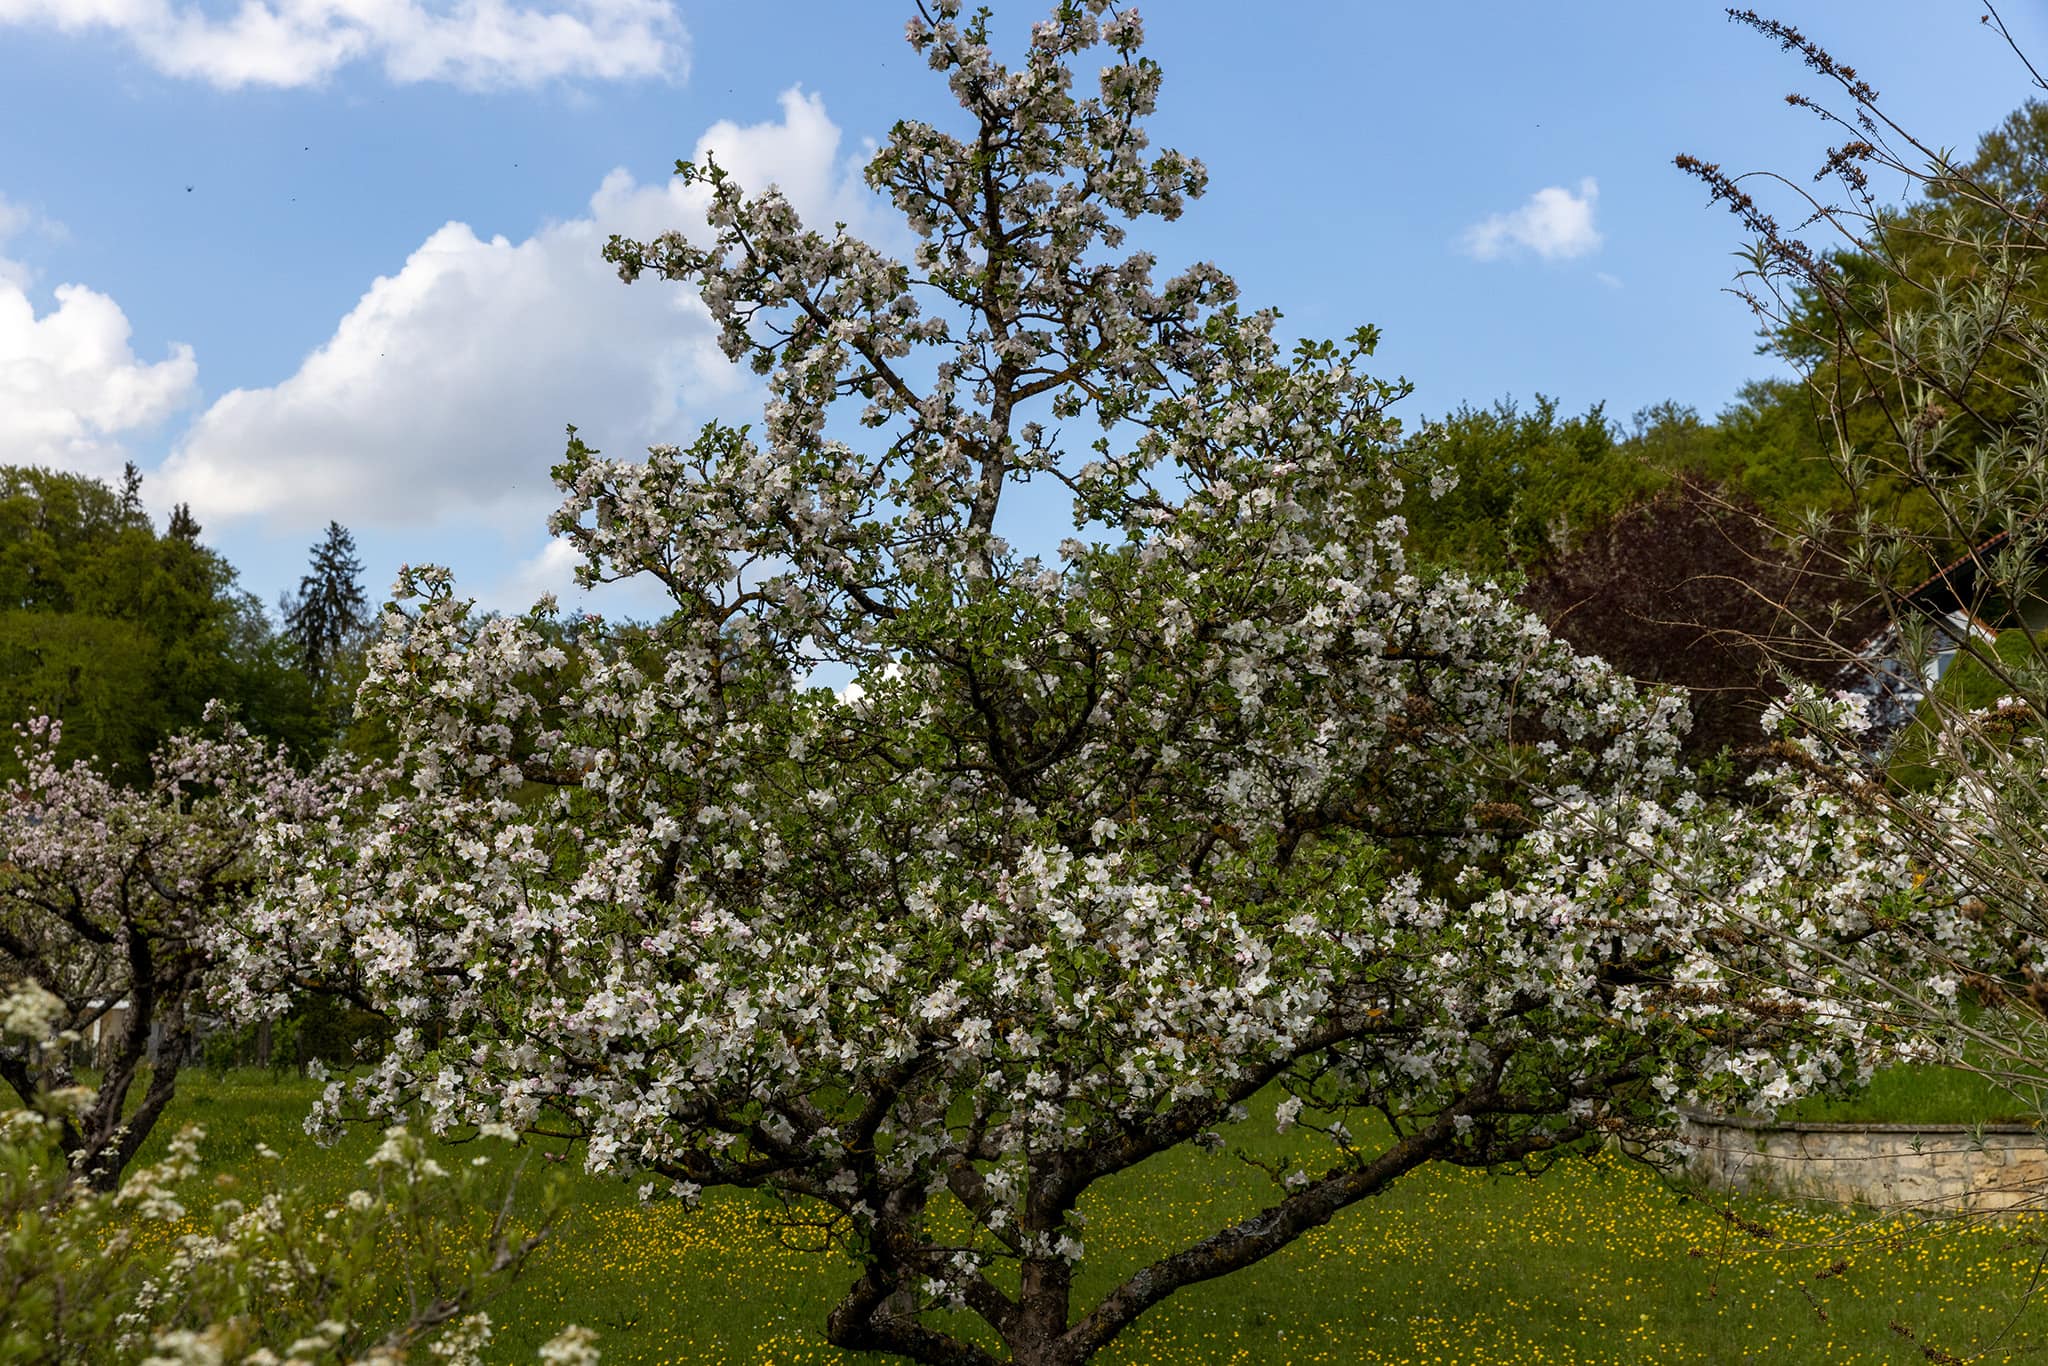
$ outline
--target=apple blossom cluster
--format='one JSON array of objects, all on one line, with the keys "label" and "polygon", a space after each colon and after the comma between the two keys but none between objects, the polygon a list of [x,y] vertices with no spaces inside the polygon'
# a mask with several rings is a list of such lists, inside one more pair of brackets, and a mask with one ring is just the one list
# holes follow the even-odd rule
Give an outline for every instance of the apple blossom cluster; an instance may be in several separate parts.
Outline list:
[{"label": "apple blossom cluster", "polygon": [[[178,1064],[192,1037],[202,996],[215,982],[221,935],[230,932],[233,907],[250,893],[258,870],[250,858],[259,832],[271,823],[310,819],[341,793],[376,776],[331,769],[304,775],[235,725],[215,719],[212,733],[177,736],[156,759],[151,783],[136,790],[116,784],[87,763],[61,764],[56,758],[60,727],[44,718],[18,729],[19,776],[0,788],[0,980],[15,1008],[35,1011],[27,1026],[60,1040],[62,1047],[0,1047],[0,1076],[23,1104],[71,1086],[70,1062],[78,1047],[95,1044],[102,1079],[87,1104],[66,1110],[62,1144],[77,1171],[110,1189],[174,1093]],[[138,1101],[130,1093],[148,1063],[148,1081]]]},{"label": "apple blossom cluster", "polygon": [[1891,952],[1848,956],[1871,1014],[1885,1013],[1915,1040],[1914,1046],[1993,1074],[2016,1089],[2039,1096],[2043,1081],[2035,1030],[2048,990],[2042,986],[2048,955],[2048,890],[2041,875],[2048,824],[2048,756],[2037,702],[2009,695],[1984,708],[1960,707],[1939,694],[1924,703],[1915,731],[1924,744],[1925,771],[1913,782],[1891,780],[1859,761],[1867,717],[1862,697],[1797,690],[1771,719],[1798,758],[1776,777],[1786,809],[1801,812],[1800,826],[1816,844],[1830,837],[1859,842],[1869,859],[1841,870],[1847,895],[1862,894]]},{"label": "apple blossom cluster", "polygon": [[[1676,919],[1695,921],[1691,948],[1672,978],[1709,1000],[1741,992],[1763,1010],[1772,1002],[1821,1026],[1839,1047],[1775,1052],[1744,1045],[1715,1059],[1711,1067],[1735,1086],[1703,1093],[1718,1104],[1774,1109],[1808,1092],[1862,1081],[1876,1061],[1940,1061],[1986,1072],[2022,1092],[2041,1086],[2034,1031],[2043,999],[2041,963],[2048,952],[2039,875],[2048,760],[2034,707],[2014,697],[1972,712],[1933,703],[1922,717],[1931,745],[1926,779],[1911,784],[1870,766],[1863,739],[1870,722],[1866,697],[1794,685],[1765,718],[1774,758],[1751,776],[1743,802],[1710,804],[1695,797],[1560,804],[1522,850],[1533,861],[1525,888],[1566,875],[1580,880],[1555,913],[1636,902],[1637,931]],[[1669,1007],[1631,991],[1617,1001],[1633,1016]],[[1685,1080],[1666,1069],[1652,1082],[1662,1093],[1680,1094]]]},{"label": "apple blossom cluster", "polygon": [[[804,226],[774,188],[750,196],[715,164],[678,169],[711,187],[710,238],[610,244],[622,275],[690,283],[768,390],[765,421],[625,462],[570,440],[553,527],[580,551],[584,582],[651,574],[674,610],[648,626],[480,613],[437,567],[405,571],[373,646],[359,705],[397,736],[403,778],[264,833],[273,880],[248,908],[229,974],[253,1009],[294,981],[318,980],[383,1009],[397,1028],[385,1056],[329,1087],[323,1117],[424,1106],[431,1125],[567,1128],[586,1139],[587,1161],[687,1198],[714,1184],[776,1189],[828,1224],[863,1269],[827,1326],[836,1343],[949,1363],[993,1359],[925,1311],[967,1307],[1023,1362],[1081,1362],[1177,1288],[1251,1264],[1423,1162],[1534,1163],[1613,1133],[1653,1135],[1689,1100],[1765,1101],[1856,1073],[1870,1047],[1856,1019],[1831,1006],[1825,958],[1790,962],[1741,918],[1664,894],[1656,857],[1699,825],[1675,793],[1682,704],[1573,653],[1496,586],[1411,571],[1396,509],[1416,460],[1386,409],[1404,390],[1365,374],[1374,333],[1281,351],[1272,313],[1241,311],[1230,278],[1204,264],[1156,284],[1151,255],[1121,252],[1128,219],[1175,216],[1206,180],[1198,161],[1147,147],[1159,82],[1135,13],[1097,0],[1059,5],[1011,70],[954,0],[920,7],[909,38],[960,99],[969,132],[899,123],[867,172],[921,240],[910,261]],[[1182,1143],[1216,1148],[1265,1092],[1312,1142],[1265,1210],[1138,1270],[1093,1302],[1076,1301],[1088,1188]],[[1067,490],[1075,532],[1052,557],[1013,549],[1003,500],[1028,479]],[[1767,841],[1731,851],[1764,902],[1788,851]],[[1075,64],[1106,48],[1096,94],[1074,93]],[[807,681],[820,664],[854,674],[843,694]]]}]

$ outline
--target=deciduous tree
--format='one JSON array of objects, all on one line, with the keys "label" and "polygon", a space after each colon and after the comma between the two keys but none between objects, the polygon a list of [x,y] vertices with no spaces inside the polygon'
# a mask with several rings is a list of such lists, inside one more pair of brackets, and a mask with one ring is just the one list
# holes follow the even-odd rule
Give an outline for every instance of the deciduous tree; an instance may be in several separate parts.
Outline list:
[{"label": "deciduous tree", "polygon": [[[196,540],[197,524],[174,517],[168,534],[157,535],[139,501],[140,476],[131,468],[121,491],[79,476],[32,468],[0,468],[0,722],[10,725],[43,715],[64,721],[65,759],[94,757],[107,772],[125,781],[145,782],[150,755],[175,732],[198,725],[209,701],[224,700],[258,731],[289,742],[303,754],[318,740],[309,690],[280,650],[259,602],[238,587],[232,566]],[[12,755],[0,756],[0,772],[7,771]]]},{"label": "deciduous tree", "polygon": [[[78,1046],[96,1040],[97,1087],[58,1116],[60,1145],[73,1170],[99,1189],[112,1189],[171,1100],[237,904],[250,896],[260,875],[256,846],[265,820],[314,820],[333,802],[339,780],[330,772],[306,776],[234,725],[213,736],[177,736],[156,759],[147,786],[123,786],[84,761],[59,762],[60,726],[44,718],[21,729],[18,756],[23,775],[0,788],[0,990],[33,989],[50,1006],[52,1027]],[[54,1049],[0,1047],[0,1077],[24,1104],[73,1085],[74,1048]]]},{"label": "deciduous tree", "polygon": [[[608,249],[624,276],[693,284],[733,357],[767,377],[764,422],[623,462],[571,439],[555,528],[580,551],[585,583],[645,573],[667,586],[674,612],[646,631],[481,614],[438,568],[409,570],[374,647],[361,702],[397,734],[407,780],[344,818],[277,825],[269,855],[291,871],[249,914],[250,947],[231,975],[259,1004],[279,979],[266,945],[385,1005],[399,1030],[376,1066],[329,1091],[328,1112],[423,1103],[435,1124],[557,1125],[585,1138],[589,1162],[686,1198],[709,1184],[769,1189],[861,1267],[827,1324],[833,1342],[936,1362],[1082,1362],[1167,1295],[1255,1263],[1425,1162],[1540,1163],[1618,1132],[1654,1134],[1686,1097],[1784,1097],[1855,1067],[1859,1027],[1816,1004],[1829,968],[1754,960],[1746,929],[1676,912],[1647,864],[1623,858],[1674,777],[1681,705],[1571,651],[1494,587],[1408,572],[1393,387],[1365,373],[1374,333],[1281,351],[1271,313],[1242,310],[1230,278],[1206,264],[1160,279],[1151,254],[1124,246],[1131,219],[1172,220],[1207,181],[1200,162],[1146,141],[1160,80],[1134,14],[1096,0],[1058,5],[1011,69],[992,54],[986,20],[944,0],[918,11],[909,39],[960,101],[962,131],[900,122],[867,168],[917,241],[904,261],[839,230],[808,229],[773,187],[749,195],[714,161],[678,168],[706,225]],[[1084,1290],[1089,1190],[1179,1147],[1223,1148],[1262,1095],[1307,1136],[1298,1161],[1267,1172],[1219,1158],[1216,1180],[1271,1180],[1267,1207]],[[1047,554],[1014,547],[1013,490],[1030,479],[1069,491],[1075,534]],[[821,664],[853,676],[839,693],[808,680]]]},{"label": "deciduous tree", "polygon": [[1684,687],[1693,706],[1686,753],[1701,760],[1729,750],[1739,759],[1765,744],[1762,718],[1771,701],[1784,695],[1786,676],[1832,685],[1842,672],[1844,654],[1868,642],[1884,622],[1867,587],[1845,580],[1827,547],[1789,545],[1759,507],[1734,500],[1722,489],[1687,480],[1648,498],[1599,527],[1533,578],[1521,598],[1579,651],[1600,656],[1634,679]]}]

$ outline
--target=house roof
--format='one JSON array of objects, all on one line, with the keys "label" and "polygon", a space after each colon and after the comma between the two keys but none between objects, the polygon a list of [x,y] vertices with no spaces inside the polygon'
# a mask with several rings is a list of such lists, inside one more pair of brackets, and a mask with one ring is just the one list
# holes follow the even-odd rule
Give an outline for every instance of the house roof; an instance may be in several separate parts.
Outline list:
[{"label": "house roof", "polygon": [[[1941,567],[1900,597],[1902,604],[1937,617],[1959,612],[1980,623],[1996,627],[2004,624],[2017,605],[2005,600],[2002,584],[1985,582],[1987,561],[2010,545],[2013,533],[2010,528],[1984,540]],[[2048,540],[2039,541],[2032,550],[2037,562],[2048,561]]]},{"label": "house roof", "polygon": [[1980,598],[1979,582],[1983,575],[1983,560],[2010,542],[2010,530],[2000,532],[1975,546],[1942,567],[1902,596],[1905,603],[1938,615],[1959,610],[1975,615]]}]

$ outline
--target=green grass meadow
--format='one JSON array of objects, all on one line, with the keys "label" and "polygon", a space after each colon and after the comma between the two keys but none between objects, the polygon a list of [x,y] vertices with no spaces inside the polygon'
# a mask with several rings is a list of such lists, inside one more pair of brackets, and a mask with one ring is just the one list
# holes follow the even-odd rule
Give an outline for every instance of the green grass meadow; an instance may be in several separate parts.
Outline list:
[{"label": "green grass meadow", "polygon": [[1901,1065],[1877,1071],[1867,1086],[1846,1097],[1810,1096],[1782,1112],[1781,1119],[1816,1122],[1928,1124],[2032,1123],[2041,1117],[2029,1102],[1980,1073],[1939,1065]]},{"label": "green grass meadow", "polygon": [[[1724,1201],[1687,1194],[1636,1163],[1608,1155],[1563,1163],[1539,1177],[1425,1168],[1250,1271],[1186,1291],[1149,1313],[1101,1359],[1112,1363],[1801,1363],[1945,1360],[1924,1347],[1971,1361],[2033,1361],[2048,1351],[2048,1314],[2030,1301],[2048,1242],[2048,1220],[1938,1222],[1743,1202],[1726,1218]],[[528,1159],[527,1187],[563,1180],[570,1212],[511,1295],[490,1307],[500,1331],[495,1360],[522,1361],[564,1321],[598,1329],[607,1366],[693,1362],[842,1363],[871,1360],[832,1349],[821,1334],[826,1310],[853,1275],[848,1262],[784,1242],[760,1197],[714,1192],[694,1211],[668,1200],[641,1207],[628,1184],[585,1175],[569,1152],[561,1162]],[[223,1188],[251,1178],[259,1140],[283,1152],[286,1181],[338,1203],[359,1179],[374,1136],[359,1132],[328,1148],[306,1139],[300,1125],[316,1088],[260,1072],[182,1078],[179,1098],[158,1138],[187,1121],[206,1125],[205,1153]],[[1265,1189],[1232,1157],[1173,1153],[1102,1189],[1090,1202],[1085,1287],[1099,1290],[1149,1258],[1260,1206]],[[1253,1121],[1237,1139],[1271,1151],[1271,1126]]]}]

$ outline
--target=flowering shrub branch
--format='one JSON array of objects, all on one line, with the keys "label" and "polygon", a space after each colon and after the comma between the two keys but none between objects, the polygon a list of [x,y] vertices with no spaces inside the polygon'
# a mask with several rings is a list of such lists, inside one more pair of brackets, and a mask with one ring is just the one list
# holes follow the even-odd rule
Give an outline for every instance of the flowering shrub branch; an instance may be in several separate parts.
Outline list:
[{"label": "flowering shrub branch", "polygon": [[[1848,959],[1843,985],[1864,1008],[1952,1060],[1995,1076],[2036,1106],[2048,1091],[2042,1031],[2048,1012],[2047,750],[2048,640],[2039,631],[2048,575],[2048,343],[2041,262],[2048,226],[2041,174],[2043,111],[2037,100],[2022,107],[1965,159],[1920,139],[1892,117],[1872,83],[1800,30],[1746,9],[1729,16],[1805,62],[1820,93],[1788,96],[1836,139],[1811,176],[1728,172],[1696,156],[1678,159],[1754,238],[1735,291],[1752,305],[1774,349],[1796,364],[1830,432],[1829,453],[1852,507],[1843,525],[1804,527],[1814,547],[1841,547],[1843,577],[1867,585],[1890,625],[1856,657],[1841,658],[1842,682],[1862,696],[1800,690],[1776,719],[1791,761],[1776,781],[1789,830],[1805,830],[1814,847],[1853,840],[1868,856],[1839,864],[1844,884],[1862,889],[1895,954]],[[2044,88],[1993,4],[1980,19],[2022,59],[2015,86],[2036,95]],[[1880,203],[1874,186],[1904,185],[1915,201],[1900,209]]]},{"label": "flowering shrub branch", "polygon": [[[486,1153],[455,1172],[443,1167],[421,1136],[394,1126],[368,1162],[363,1186],[328,1210],[270,1179],[248,1197],[224,1197],[202,1175],[201,1130],[190,1126],[173,1137],[162,1160],[132,1169],[117,1195],[74,1184],[63,1138],[75,1115],[60,1101],[0,1113],[0,1212],[10,1233],[0,1244],[0,1362],[128,1366],[398,1366],[423,1347],[447,1366],[477,1366],[493,1332],[484,1304],[506,1291],[557,1218],[549,1202],[524,1227],[511,1216],[516,1171]],[[31,987],[0,995],[0,1012],[14,1043],[35,1047],[52,1042],[40,1023],[51,1014]],[[571,1327],[541,1349],[541,1360],[564,1366],[596,1366],[593,1334]]]}]

